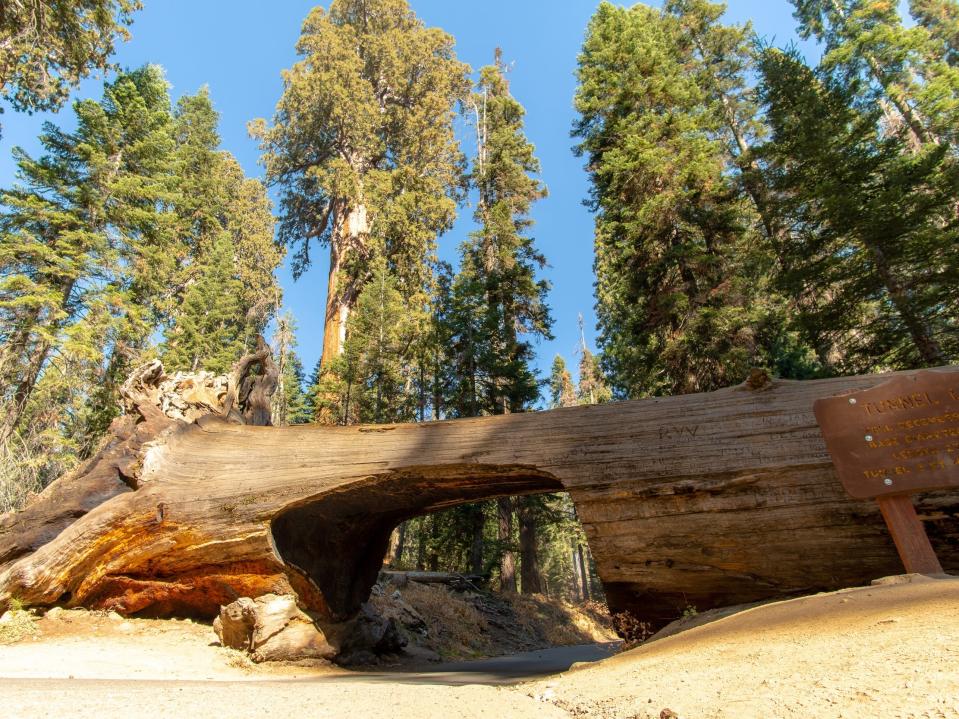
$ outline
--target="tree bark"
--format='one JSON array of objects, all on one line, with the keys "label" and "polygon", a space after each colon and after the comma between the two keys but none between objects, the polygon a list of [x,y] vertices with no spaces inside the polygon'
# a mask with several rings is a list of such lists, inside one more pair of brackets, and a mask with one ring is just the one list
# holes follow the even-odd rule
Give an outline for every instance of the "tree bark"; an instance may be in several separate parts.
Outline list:
[{"label": "tree bark", "polygon": [[[0,442],[5,442],[17,428],[52,348],[50,341],[37,337],[14,394],[0,425]],[[64,310],[68,305],[77,280],[68,280],[62,290],[60,309]],[[21,337],[15,339],[14,347],[21,344],[25,350],[34,331],[28,329],[20,333]],[[63,320],[53,319],[47,329],[48,334],[56,334],[62,326]]]},{"label": "tree bark", "polygon": [[[313,614],[335,623],[355,617],[380,572],[392,530],[404,520],[463,503],[536,493],[568,491],[581,518],[611,610],[628,611],[655,627],[675,619],[688,604],[704,609],[858,585],[903,570],[876,503],[847,497],[837,479],[812,412],[814,399],[875,386],[890,374],[798,382],[776,381],[757,392],[745,385],[710,393],[409,425],[264,427],[247,425],[241,411],[183,414],[180,405],[210,406],[206,389],[184,384],[176,403],[160,397],[161,366],[152,362],[122,386],[128,413],[116,421],[100,452],[76,472],[57,480],[23,511],[0,518],[0,606],[15,598],[34,606],[87,606],[128,614],[213,616],[241,596],[289,595]],[[946,572],[959,569],[959,491],[915,494],[916,507]],[[959,368],[943,369],[959,392]]]},{"label": "tree bark", "polygon": [[570,553],[573,577],[573,597],[574,601],[579,602],[584,601],[585,598],[582,592],[582,578],[577,556],[575,541],[570,548]]},{"label": "tree bark", "polygon": [[585,602],[591,599],[591,594],[589,584],[589,577],[585,562],[582,544],[577,543],[576,548],[576,558],[578,565],[579,575],[581,582],[581,594]]},{"label": "tree bark", "polygon": [[509,497],[499,497],[497,501],[498,537],[501,546],[500,569],[500,590],[506,592],[516,592],[515,559],[511,549],[513,516],[513,499]]},{"label": "tree bark", "polygon": [[348,278],[344,270],[344,264],[348,253],[362,252],[365,245],[365,236],[369,230],[366,207],[360,202],[338,222],[330,246],[330,258],[321,366],[326,367],[341,354],[346,337],[346,329],[348,318],[359,294],[359,288],[355,280]]},{"label": "tree bark", "polygon": [[541,578],[537,554],[538,547],[535,508],[532,504],[529,497],[522,497],[517,500],[519,528],[520,558],[520,582],[522,594],[537,594],[542,593]]},{"label": "tree bark", "polygon": [[401,565],[404,551],[407,526],[409,522],[405,521],[399,525],[395,531],[396,542],[392,553],[392,564],[397,567]]},{"label": "tree bark", "polygon": [[470,567],[473,574],[480,575],[484,573],[483,557],[484,549],[484,539],[485,517],[482,504],[473,505],[471,520],[472,539],[470,551]]},{"label": "tree bark", "polygon": [[867,248],[874,261],[877,273],[885,286],[891,300],[906,327],[923,362],[927,366],[941,365],[946,361],[940,344],[935,337],[931,328],[915,307],[909,291],[898,278],[890,266],[885,254],[880,248],[867,243]]}]

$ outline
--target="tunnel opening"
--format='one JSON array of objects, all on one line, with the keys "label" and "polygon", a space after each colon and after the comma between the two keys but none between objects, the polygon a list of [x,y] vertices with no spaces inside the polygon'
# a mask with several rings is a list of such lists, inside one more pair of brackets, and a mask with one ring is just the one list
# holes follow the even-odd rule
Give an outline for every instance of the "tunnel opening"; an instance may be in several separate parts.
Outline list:
[{"label": "tunnel opening", "polygon": [[402,522],[392,533],[384,567],[388,575],[410,573],[425,577],[419,581],[432,581],[507,593],[534,595],[575,605],[592,600],[605,603],[605,595],[584,531],[571,497],[565,492],[550,492],[477,501],[415,517]]},{"label": "tunnel opening", "polygon": [[534,467],[519,465],[470,465],[410,467],[381,474],[316,497],[288,508],[273,519],[271,529],[276,552],[301,585],[306,582],[317,590],[315,599],[305,601],[334,621],[344,621],[355,615],[366,600],[382,568],[394,529],[406,520],[477,501],[562,491],[564,487],[557,478]]}]

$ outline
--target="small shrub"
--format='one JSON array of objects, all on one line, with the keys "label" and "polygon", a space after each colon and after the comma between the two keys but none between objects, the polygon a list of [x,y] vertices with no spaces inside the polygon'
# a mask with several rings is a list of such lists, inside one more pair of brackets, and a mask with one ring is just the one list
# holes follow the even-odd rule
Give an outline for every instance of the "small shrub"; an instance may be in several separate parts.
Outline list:
[{"label": "small shrub", "polygon": [[630,649],[641,644],[654,634],[650,625],[648,622],[642,622],[629,612],[621,612],[612,615],[613,627],[619,636],[622,637],[624,643],[622,649],[625,650]]},{"label": "small shrub", "polygon": [[41,434],[34,437],[23,437],[17,434],[13,434],[0,444],[0,515],[7,512],[20,510],[30,502],[51,481],[76,465],[76,458],[69,449]]},{"label": "small shrub", "polygon": [[9,608],[0,618],[0,644],[11,644],[25,638],[38,635],[39,631],[36,624],[36,618],[32,612],[24,609],[22,604],[16,599],[10,599]]},{"label": "small shrub", "polygon": [[694,605],[687,604],[682,614],[682,619],[688,619],[694,617],[698,615],[698,611]]}]

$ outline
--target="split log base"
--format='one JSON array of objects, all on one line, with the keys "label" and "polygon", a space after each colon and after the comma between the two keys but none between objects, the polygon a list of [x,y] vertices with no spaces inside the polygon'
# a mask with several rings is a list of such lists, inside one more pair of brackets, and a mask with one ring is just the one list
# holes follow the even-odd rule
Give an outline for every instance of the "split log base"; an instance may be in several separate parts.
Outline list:
[{"label": "split log base", "polygon": [[[658,627],[693,605],[697,610],[860,584],[901,570],[896,551],[875,501],[848,498],[837,480],[811,408],[816,398],[872,386],[888,377],[877,375],[806,382],[753,383],[712,393],[491,417],[404,425],[272,428],[234,424],[210,414],[190,424],[165,417],[144,398],[135,403],[140,422],[109,441],[106,451],[75,476],[58,481],[22,513],[0,520],[0,604],[14,596],[28,604],[102,607],[128,614],[216,616],[220,607],[244,596],[295,595],[301,607],[334,623],[355,616],[381,568],[392,529],[405,519],[465,502],[538,492],[569,491],[583,523],[612,611],[628,611]],[[945,569],[959,569],[959,492],[939,491],[914,496]]]}]

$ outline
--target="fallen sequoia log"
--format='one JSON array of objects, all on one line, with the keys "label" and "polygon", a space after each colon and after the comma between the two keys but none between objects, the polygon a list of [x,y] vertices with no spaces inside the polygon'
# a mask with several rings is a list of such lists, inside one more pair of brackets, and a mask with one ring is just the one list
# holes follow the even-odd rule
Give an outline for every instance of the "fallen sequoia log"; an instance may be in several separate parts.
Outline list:
[{"label": "fallen sequoia log", "polygon": [[462,591],[471,589],[476,590],[484,586],[487,582],[488,578],[481,575],[434,571],[410,571],[384,570],[379,573],[380,579],[397,586],[406,586],[410,581],[421,584],[442,584],[455,590]]},{"label": "fallen sequoia log", "polygon": [[[628,611],[658,628],[692,605],[698,610],[860,584],[902,569],[876,504],[846,497],[835,475],[811,409],[816,398],[874,386],[889,376],[879,375],[801,382],[773,381],[760,375],[743,385],[715,392],[502,416],[400,425],[330,427],[309,425],[278,428],[247,424],[263,415],[262,405],[275,374],[267,355],[258,359],[259,379],[166,378],[157,363],[142,369],[123,387],[128,414],[116,421],[102,451],[77,472],[54,483],[23,511],[0,519],[0,606],[15,597],[29,605],[109,608],[123,614],[217,616],[221,607],[243,597],[290,596],[324,629],[357,617],[381,568],[391,531],[402,520],[458,504],[500,496],[568,490],[582,520],[612,612]],[[959,569],[959,492],[929,492],[914,499],[946,571]]]}]

